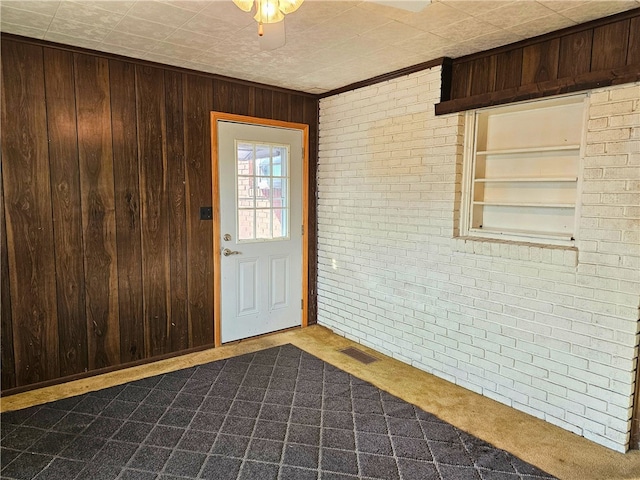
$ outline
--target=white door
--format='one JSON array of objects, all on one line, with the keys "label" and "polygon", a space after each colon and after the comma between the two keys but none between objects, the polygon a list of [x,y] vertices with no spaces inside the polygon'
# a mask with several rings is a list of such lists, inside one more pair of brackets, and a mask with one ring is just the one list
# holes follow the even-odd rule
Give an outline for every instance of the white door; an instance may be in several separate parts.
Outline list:
[{"label": "white door", "polygon": [[217,120],[218,140],[220,226],[221,318],[221,339],[223,343],[301,325],[302,317],[302,243],[303,209],[302,181],[303,175],[303,134],[298,130]]}]

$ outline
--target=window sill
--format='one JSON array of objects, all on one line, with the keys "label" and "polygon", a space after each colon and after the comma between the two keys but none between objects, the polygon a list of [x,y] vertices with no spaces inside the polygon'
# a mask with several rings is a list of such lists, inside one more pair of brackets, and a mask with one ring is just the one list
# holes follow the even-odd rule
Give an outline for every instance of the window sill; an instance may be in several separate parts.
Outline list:
[{"label": "window sill", "polygon": [[530,261],[558,266],[573,267],[577,267],[578,261],[578,248],[570,246],[545,245],[541,244],[504,240],[474,237],[455,237],[452,246],[453,251],[465,253],[470,253],[513,260]]}]

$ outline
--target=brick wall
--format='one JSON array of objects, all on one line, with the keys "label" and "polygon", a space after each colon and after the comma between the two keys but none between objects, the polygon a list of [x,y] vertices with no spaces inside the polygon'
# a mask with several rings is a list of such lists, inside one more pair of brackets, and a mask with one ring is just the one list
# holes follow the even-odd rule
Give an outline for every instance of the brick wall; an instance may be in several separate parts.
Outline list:
[{"label": "brick wall", "polygon": [[637,349],[640,277],[640,83],[592,91],[589,105],[578,238],[575,249],[458,238],[464,123],[464,114],[434,117],[434,105],[440,98],[440,68],[436,68],[324,99],[320,103],[320,149],[318,173],[318,322],[345,336],[460,385],[562,427],[618,451],[627,450]]}]

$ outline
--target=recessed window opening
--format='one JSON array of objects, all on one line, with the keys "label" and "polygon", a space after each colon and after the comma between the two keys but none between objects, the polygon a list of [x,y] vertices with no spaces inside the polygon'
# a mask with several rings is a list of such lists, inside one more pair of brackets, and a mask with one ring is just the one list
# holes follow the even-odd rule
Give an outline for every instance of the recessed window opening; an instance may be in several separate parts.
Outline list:
[{"label": "recessed window opening", "polygon": [[578,197],[586,95],[574,95],[560,98],[477,110],[467,114],[463,184],[463,210],[461,218],[461,231],[463,235],[499,239],[572,246],[576,237]]}]

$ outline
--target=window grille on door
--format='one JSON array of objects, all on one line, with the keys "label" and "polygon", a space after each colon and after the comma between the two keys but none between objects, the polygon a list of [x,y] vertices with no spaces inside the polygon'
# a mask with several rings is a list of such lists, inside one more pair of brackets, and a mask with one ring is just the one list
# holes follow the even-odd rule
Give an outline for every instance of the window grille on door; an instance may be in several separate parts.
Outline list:
[{"label": "window grille on door", "polygon": [[289,239],[289,145],[268,144],[245,141],[236,141],[236,149],[237,237],[239,241],[257,241]]}]

